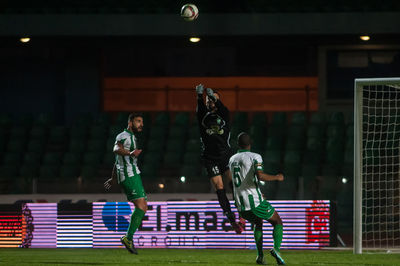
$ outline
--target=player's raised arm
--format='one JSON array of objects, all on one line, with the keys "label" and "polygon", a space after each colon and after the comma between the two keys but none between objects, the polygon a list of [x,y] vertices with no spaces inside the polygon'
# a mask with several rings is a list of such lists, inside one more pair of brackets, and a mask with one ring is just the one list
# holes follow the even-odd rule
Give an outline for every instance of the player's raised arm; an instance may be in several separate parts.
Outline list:
[{"label": "player's raised arm", "polygon": [[256,173],[259,180],[264,181],[283,181],[284,179],[284,178],[283,174],[280,173],[276,175],[273,175],[267,174],[260,170],[256,171]]},{"label": "player's raised arm", "polygon": [[197,105],[196,110],[197,116],[199,120],[200,121],[204,116],[207,112],[207,110],[203,97],[204,87],[202,84],[198,84],[200,85],[197,85],[195,91],[196,89],[197,101]]},{"label": "player's raised arm", "polygon": [[220,99],[219,95],[210,88],[207,88],[207,96],[215,103],[216,109],[217,114],[221,116],[226,122],[229,122],[230,118],[229,116],[229,112],[228,108],[224,105]]}]

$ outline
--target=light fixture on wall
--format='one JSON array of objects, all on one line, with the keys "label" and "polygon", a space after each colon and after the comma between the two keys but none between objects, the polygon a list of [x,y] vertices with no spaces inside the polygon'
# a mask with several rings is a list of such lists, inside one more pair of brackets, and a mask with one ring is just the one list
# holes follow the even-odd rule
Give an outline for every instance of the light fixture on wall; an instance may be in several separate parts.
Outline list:
[{"label": "light fixture on wall", "polygon": [[366,35],[362,35],[364,36],[360,36],[360,39],[363,41],[369,41],[370,40],[370,36]]},{"label": "light fixture on wall", "polygon": [[28,37],[22,37],[21,39],[20,37],[20,42],[24,43],[28,43],[30,40],[30,38]]},{"label": "light fixture on wall", "polygon": [[200,40],[200,38],[198,37],[191,37],[189,40],[190,42],[195,43],[199,42]]}]

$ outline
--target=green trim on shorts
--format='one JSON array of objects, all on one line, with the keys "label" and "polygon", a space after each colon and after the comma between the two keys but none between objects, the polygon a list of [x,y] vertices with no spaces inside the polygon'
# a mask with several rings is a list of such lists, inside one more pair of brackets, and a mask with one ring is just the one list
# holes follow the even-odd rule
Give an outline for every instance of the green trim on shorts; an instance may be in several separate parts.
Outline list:
[{"label": "green trim on shorts", "polygon": [[141,176],[138,174],[135,175],[130,177],[128,177],[119,185],[121,185],[128,200],[128,201],[132,201],[139,198],[145,198],[147,201],[147,197],[142,183]]},{"label": "green trim on shorts", "polygon": [[269,220],[273,215],[275,211],[274,207],[267,201],[263,200],[257,207],[252,210],[240,212],[241,217],[242,217],[249,221],[253,223],[256,223],[260,218],[264,220]]}]

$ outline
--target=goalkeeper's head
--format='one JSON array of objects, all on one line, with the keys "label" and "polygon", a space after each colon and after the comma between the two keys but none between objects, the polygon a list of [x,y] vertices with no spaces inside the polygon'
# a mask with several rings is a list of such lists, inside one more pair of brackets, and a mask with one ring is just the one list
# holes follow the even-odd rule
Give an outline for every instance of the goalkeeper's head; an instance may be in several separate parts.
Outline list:
[{"label": "goalkeeper's head", "polygon": [[208,110],[212,112],[214,112],[218,109],[217,108],[215,104],[216,101],[220,99],[220,96],[218,92],[214,90],[213,93],[215,100],[211,98],[213,97],[206,96],[206,105]]},{"label": "goalkeeper's head", "polygon": [[250,136],[246,133],[245,132],[241,132],[238,136],[237,139],[237,143],[239,147],[239,148],[244,149],[250,150],[251,144],[251,140]]}]

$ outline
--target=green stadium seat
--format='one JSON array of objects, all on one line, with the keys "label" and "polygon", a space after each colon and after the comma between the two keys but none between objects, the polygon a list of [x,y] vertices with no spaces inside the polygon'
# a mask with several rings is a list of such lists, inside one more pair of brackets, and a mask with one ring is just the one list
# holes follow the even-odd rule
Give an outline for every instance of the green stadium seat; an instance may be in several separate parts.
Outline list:
[{"label": "green stadium seat", "polygon": [[197,165],[197,166],[201,165],[200,158],[200,153],[198,152],[189,152],[191,151],[184,153],[183,158],[183,164],[186,165]]},{"label": "green stadium seat", "polygon": [[39,179],[46,180],[53,180],[59,177],[59,167],[56,165],[47,165],[45,164],[40,167],[39,175]]},{"label": "green stadium seat", "polygon": [[61,164],[62,160],[62,153],[56,152],[48,152],[43,155],[43,163],[47,165],[57,165]]},{"label": "green stadium seat", "polygon": [[103,125],[94,125],[90,127],[89,131],[89,135],[90,139],[103,140],[107,139],[108,135],[108,127]]},{"label": "green stadium seat", "polygon": [[62,126],[57,126],[50,128],[49,137],[49,141],[52,143],[65,143],[68,139],[68,130],[66,127]]},{"label": "green stadium seat", "polygon": [[323,164],[321,170],[321,174],[324,178],[326,176],[330,177],[335,176],[339,176],[340,174],[341,169],[340,165],[332,164]]},{"label": "green stadium seat", "polygon": [[316,151],[310,150],[305,150],[303,156],[303,162],[306,164],[313,164],[318,165],[321,163],[322,159],[322,150],[314,150]]},{"label": "green stadium seat", "polygon": [[284,155],[283,161],[284,165],[284,174],[287,176],[293,176],[297,177],[301,176],[301,163],[302,159],[301,156],[301,152],[297,151],[286,151]]},{"label": "green stadium seat", "polygon": [[32,114],[30,113],[26,113],[28,114],[23,114],[19,115],[19,116],[16,120],[17,124],[26,127],[31,127],[33,123],[34,119]]},{"label": "green stadium seat", "polygon": [[326,152],[325,162],[328,164],[333,164],[340,165],[343,163],[344,157],[344,152],[341,150],[331,150]]},{"label": "green stadium seat", "polygon": [[328,138],[326,142],[326,143],[325,147],[327,152],[336,151],[343,151],[344,147],[343,139],[337,138]]},{"label": "green stadium seat", "polygon": [[352,149],[345,149],[344,154],[344,163],[353,164],[354,160],[354,150]]},{"label": "green stadium seat", "polygon": [[267,129],[267,136],[270,137],[278,137],[283,138],[285,137],[287,132],[286,131],[286,126],[282,125],[270,125]]},{"label": "green stadium seat", "polygon": [[127,125],[129,114],[128,112],[119,112],[117,115],[115,122],[115,125],[119,127],[126,127]]},{"label": "green stadium seat", "polygon": [[281,136],[277,136],[275,137],[268,137],[266,140],[265,146],[265,150],[282,150],[283,148],[283,140]]},{"label": "green stadium seat", "polygon": [[105,144],[105,152],[112,152],[115,144],[116,138],[111,136],[107,139],[107,140]]},{"label": "green stadium seat", "polygon": [[97,125],[104,126],[108,127],[111,123],[111,117],[110,113],[104,112],[101,113],[100,112],[94,120],[94,124]]},{"label": "green stadium seat", "polygon": [[102,161],[102,153],[92,152],[88,152],[83,155],[83,164],[86,166],[98,166]]},{"label": "green stadium seat", "polygon": [[157,178],[158,178],[158,173],[159,167],[157,163],[147,163],[143,165],[144,166],[140,169],[141,171],[141,173],[142,181],[145,182],[148,180],[153,180]]},{"label": "green stadium seat", "polygon": [[263,156],[263,162],[266,163],[266,162],[279,164],[281,162],[281,158],[282,154],[280,150],[266,150]]},{"label": "green stadium seat", "polygon": [[329,138],[333,138],[344,139],[345,134],[345,130],[344,126],[338,125],[329,125],[326,130],[326,136]]},{"label": "green stadium seat", "polygon": [[26,125],[22,126],[23,125],[17,125],[12,127],[9,132],[9,138],[12,139],[19,139],[26,138],[28,135],[28,127]]},{"label": "green stadium seat", "polygon": [[272,119],[271,124],[276,125],[286,126],[287,124],[287,113],[285,112],[274,112],[272,116]]},{"label": "green stadium seat", "polygon": [[326,114],[323,112],[315,112],[311,114],[310,121],[309,123],[313,125],[320,125],[322,126],[326,124]]},{"label": "green stadium seat", "polygon": [[261,192],[264,196],[266,198],[269,200],[275,200],[276,198],[276,193],[278,189],[278,181],[269,181],[262,184],[261,183],[259,187],[261,191]]},{"label": "green stadium seat", "polygon": [[290,150],[295,151],[302,151],[304,148],[304,141],[303,139],[299,139],[291,138],[292,139],[288,139],[285,146],[285,150],[290,151]]},{"label": "green stadium seat", "polygon": [[44,126],[38,125],[34,126],[33,126],[30,131],[30,139],[42,139],[42,140],[46,138],[47,134],[47,130]]},{"label": "green stadium seat", "polygon": [[322,140],[318,138],[312,137],[308,137],[310,138],[307,138],[306,146],[306,150],[311,151],[320,152],[324,149],[324,145]]},{"label": "green stadium seat", "polygon": [[168,132],[166,131],[169,129],[163,126],[153,126],[150,130],[149,139],[151,140],[160,139],[164,139],[166,136]]},{"label": "green stadium seat", "polygon": [[79,165],[81,163],[82,155],[79,153],[70,152],[66,152],[63,157],[62,163],[64,164],[62,165]]},{"label": "green stadium seat", "polygon": [[70,128],[70,138],[75,139],[86,139],[86,138],[88,134],[87,126],[81,126],[75,125]]},{"label": "green stadium seat", "polygon": [[42,126],[47,127],[52,126],[54,122],[54,118],[53,114],[49,113],[41,113],[36,117],[34,121],[34,125]]},{"label": "green stadium seat", "polygon": [[10,115],[6,113],[0,113],[0,127],[10,127],[12,123],[12,120]]},{"label": "green stadium seat", "polygon": [[143,162],[144,164],[148,164],[159,165],[160,162],[162,158],[162,153],[158,151],[150,152],[152,151],[146,150],[139,156],[143,156]]},{"label": "green stadium seat", "polygon": [[201,141],[198,139],[189,139],[186,143],[186,151],[189,152],[195,152],[200,153],[201,151]]},{"label": "green stadium seat", "polygon": [[339,178],[335,176],[324,176],[320,181],[318,186],[318,190],[317,199],[324,200],[336,200],[337,191],[338,191],[339,182]]},{"label": "green stadium seat", "polygon": [[252,125],[256,126],[265,127],[266,127],[268,123],[267,122],[267,118],[265,113],[263,112],[261,113],[255,113],[253,116],[252,121]]},{"label": "green stadium seat", "polygon": [[345,177],[349,180],[353,180],[354,174],[354,164],[352,163],[344,163],[342,166],[340,174],[344,177]]},{"label": "green stadium seat", "polygon": [[187,128],[189,124],[189,113],[187,112],[181,112],[177,113],[174,119],[173,125],[178,126],[185,127]]},{"label": "green stadium seat", "polygon": [[45,149],[46,144],[45,144],[44,140],[40,140],[36,139],[37,140],[31,140],[28,142],[27,149],[28,152],[32,152],[40,154],[42,154]]},{"label": "green stadium seat", "polygon": [[302,166],[302,170],[301,175],[304,177],[315,177],[320,175],[320,168],[318,164],[311,164],[307,162],[308,163],[303,164]]},{"label": "green stadium seat", "polygon": [[343,112],[338,111],[340,112],[333,112],[328,115],[328,124],[333,125],[339,125],[343,126],[345,122],[345,120]]},{"label": "green stadium seat", "polygon": [[323,126],[319,125],[309,125],[307,128],[307,132],[306,134],[307,138],[311,138],[310,137],[319,139],[323,139],[325,135],[325,128]]},{"label": "green stadium seat", "polygon": [[38,166],[40,164],[41,160],[41,153],[35,152],[28,152],[24,154],[24,160],[23,158],[24,165],[34,165]]},{"label": "green stadium seat", "polygon": [[106,145],[105,144],[105,140],[101,139],[92,139],[87,142],[87,151],[90,152],[98,152],[103,153]]},{"label": "green stadium seat", "polygon": [[176,167],[180,165],[181,163],[181,153],[173,152],[175,151],[169,151],[171,152],[166,152],[164,155],[163,161],[163,165],[166,167]]},{"label": "green stadium seat", "polygon": [[157,139],[153,140],[149,140],[147,144],[146,151],[153,152],[162,152],[164,148],[165,144],[165,140],[163,139]]},{"label": "green stadium seat", "polygon": [[114,125],[109,127],[109,131],[108,134],[109,138],[113,138],[115,141],[116,136],[119,134],[124,131],[124,127],[122,127],[118,125]]},{"label": "green stadium seat", "polygon": [[87,165],[83,166],[80,172],[80,174],[84,180],[94,180],[98,178],[98,168],[96,166],[92,165]]},{"label": "green stadium seat", "polygon": [[303,195],[302,199],[307,200],[314,200],[318,197],[316,196],[317,190],[317,176],[313,175],[303,175]]},{"label": "green stadium seat", "polygon": [[248,127],[248,116],[246,112],[236,112],[233,114],[232,125],[233,125],[239,128],[244,130],[245,129]]},{"label": "green stadium seat", "polygon": [[79,126],[87,127],[91,125],[93,122],[93,117],[91,113],[82,113],[78,115],[77,116],[74,121],[74,125]]},{"label": "green stadium seat", "polygon": [[291,124],[294,125],[305,126],[307,124],[307,120],[306,115],[304,112],[295,112],[292,117]]},{"label": "green stadium seat", "polygon": [[301,125],[290,125],[287,130],[287,138],[290,139],[298,139],[304,141],[306,134],[306,130],[305,126]]},{"label": "green stadium seat", "polygon": [[22,160],[22,153],[18,152],[9,152],[11,153],[6,153],[3,157],[3,162],[1,162],[5,165],[15,166],[19,166]]},{"label": "green stadium seat", "polygon": [[169,129],[168,138],[171,139],[180,139],[184,140],[186,136],[186,127],[183,127],[179,125],[172,125],[174,126],[170,126]]},{"label": "green stadium seat", "polygon": [[[103,165],[111,166],[114,165],[116,159],[116,155],[112,152],[106,152],[105,154],[104,152],[103,158],[103,162],[102,160]],[[143,156],[139,156],[140,159]]]},{"label": "green stadium seat", "polygon": [[160,126],[165,127],[169,125],[170,120],[169,113],[165,112],[159,112],[161,113],[157,113],[153,124],[156,126]]},{"label": "green stadium seat", "polygon": [[197,180],[201,178],[202,177],[201,172],[201,167],[198,165],[188,165],[184,164],[180,169],[180,176],[184,176],[187,180],[188,184],[189,183],[193,180]]},{"label": "green stadium seat", "polygon": [[70,179],[77,178],[79,175],[79,170],[80,170],[78,165],[74,164],[70,165],[63,165],[60,169],[60,177],[64,179]]},{"label": "green stadium seat", "polygon": [[9,140],[7,146],[7,151],[10,152],[20,152],[25,151],[26,147],[25,144],[25,140],[23,139],[18,140],[12,139],[13,140]]},{"label": "green stadium seat", "polygon": [[86,147],[86,143],[85,139],[71,139],[70,141],[68,150],[71,152],[77,153],[85,151]]},{"label": "green stadium seat", "polygon": [[185,148],[184,144],[185,144],[183,139],[171,139],[167,141],[166,146],[166,152],[173,152],[177,153],[182,154]]},{"label": "green stadium seat", "polygon": [[39,173],[39,164],[23,164],[21,168],[19,170],[19,176],[23,177],[25,179],[31,179],[37,177]]},{"label": "green stadium seat", "polygon": [[346,138],[353,138],[354,136],[354,124],[348,124],[346,127]]},{"label": "green stadium seat", "polygon": [[195,126],[191,126],[189,129],[188,135],[189,139],[200,139],[200,133],[199,128],[196,124]]},{"label": "green stadium seat", "polygon": [[264,162],[264,172],[268,174],[275,175],[282,172],[281,165],[280,163],[270,162],[266,161],[268,162]]},{"label": "green stadium seat", "polygon": [[19,175],[19,167],[17,166],[13,166],[3,165],[1,166],[0,167],[0,179],[6,179],[11,180]]},{"label": "green stadium seat", "polygon": [[297,199],[297,195],[298,187],[297,179],[292,177],[293,176],[286,176],[285,180],[282,182],[278,183],[279,188],[278,189],[276,195],[276,199],[279,200],[292,200]]}]

